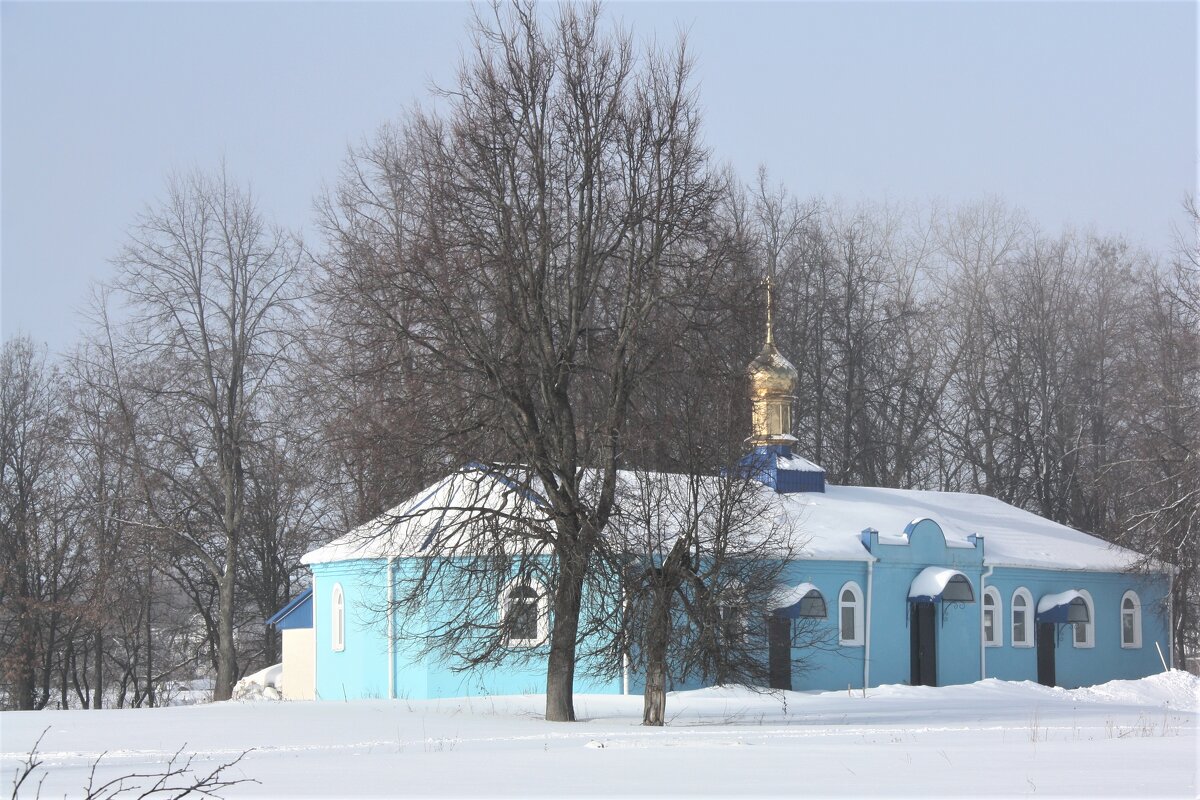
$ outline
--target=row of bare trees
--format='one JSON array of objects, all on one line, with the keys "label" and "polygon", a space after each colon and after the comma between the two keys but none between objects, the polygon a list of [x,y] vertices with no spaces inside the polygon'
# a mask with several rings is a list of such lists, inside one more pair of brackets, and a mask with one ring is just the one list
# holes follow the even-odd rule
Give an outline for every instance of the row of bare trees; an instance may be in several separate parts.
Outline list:
[{"label": "row of bare trees", "polygon": [[0,587],[6,702],[19,708],[156,704],[165,688],[181,686],[198,674],[214,674],[213,697],[226,700],[244,667],[277,661],[280,645],[260,622],[287,600],[299,575],[298,558],[312,543],[320,515],[316,481],[304,461],[315,446],[287,389],[289,354],[299,334],[300,247],[282,232],[268,228],[248,195],[219,173],[185,175],[171,181],[165,199],[136,220],[109,284],[97,292],[93,326],[86,340],[55,364],[26,339],[6,341],[2,359],[3,404],[0,408],[3,542]]},{"label": "row of bare trees", "polygon": [[[801,453],[826,467],[831,482],[983,492],[1177,565],[1173,601],[1177,656],[1197,650],[1200,365],[1200,267],[1193,238],[1161,260],[1092,232],[1049,233],[994,199],[947,210],[800,201],[763,175],[745,186],[706,150],[687,48],[639,48],[592,7],[566,7],[552,18],[522,4],[480,13],[459,75],[431,110],[415,110],[349,151],[342,174],[318,204],[318,244],[308,247],[267,223],[252,199],[222,172],[181,176],[135,223],[97,302],[86,342],[53,361],[24,339],[4,343],[0,400],[0,665],[8,705],[154,704],[166,684],[198,671],[215,676],[214,697],[227,698],[238,675],[277,660],[278,644],[261,622],[297,588],[300,555],[314,542],[370,518],[466,462],[519,466],[509,477],[547,503],[521,569],[554,562],[545,582],[550,606],[547,718],[570,720],[577,658],[609,648],[651,659],[744,678],[754,666],[719,634],[720,589],[757,546],[741,536],[734,481],[710,505],[725,522],[678,514],[669,536],[641,497],[670,490],[695,511],[705,482],[643,487],[622,500],[622,469],[644,467],[686,476],[717,475],[740,455],[750,418],[742,371],[762,342],[762,271],[776,275],[776,342],[801,373],[795,418]],[[636,635],[584,606],[590,589],[641,586],[625,618],[643,620]],[[429,580],[410,583],[400,600],[414,604],[429,595]],[[529,547],[529,530],[503,544],[486,555]],[[691,631],[646,628],[650,619],[671,627],[691,613]],[[458,629],[439,639],[448,648],[467,641]]]}]

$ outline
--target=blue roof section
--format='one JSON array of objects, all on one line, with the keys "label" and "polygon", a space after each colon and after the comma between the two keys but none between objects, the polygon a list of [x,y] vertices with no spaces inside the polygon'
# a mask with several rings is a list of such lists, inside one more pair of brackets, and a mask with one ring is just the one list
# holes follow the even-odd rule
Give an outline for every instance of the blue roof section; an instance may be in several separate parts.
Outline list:
[{"label": "blue roof section", "polygon": [[307,628],[313,628],[312,588],[310,587],[294,597],[287,604],[268,619],[265,624],[273,625],[280,630]]},{"label": "blue roof section", "polygon": [[803,492],[825,492],[825,472],[821,467],[806,460],[795,456],[788,445],[761,445],[756,447],[739,461],[739,465],[752,478],[774,489],[779,494],[789,494]]},{"label": "blue roof section", "polygon": [[464,466],[463,471],[470,469],[480,471],[494,478],[509,488],[518,492],[526,499],[543,508],[550,508],[548,502],[530,488],[522,486],[502,472],[500,467],[487,465],[477,461],[473,461]]}]

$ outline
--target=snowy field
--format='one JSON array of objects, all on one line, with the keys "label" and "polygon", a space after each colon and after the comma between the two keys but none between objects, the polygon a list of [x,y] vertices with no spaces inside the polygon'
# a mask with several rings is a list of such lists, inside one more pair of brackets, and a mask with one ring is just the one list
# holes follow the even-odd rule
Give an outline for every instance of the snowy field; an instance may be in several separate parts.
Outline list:
[{"label": "snowy field", "polygon": [[181,746],[205,770],[253,749],[226,777],[255,779],[221,791],[226,797],[473,796],[631,796],[673,794],[729,796],[1118,796],[1143,798],[1196,796],[1200,678],[1176,671],[1137,681],[1122,681],[1071,691],[994,680],[946,688],[881,687],[868,693],[758,694],[739,688],[719,688],[670,695],[666,729],[640,728],[640,697],[579,696],[575,707],[584,722],[554,725],[538,719],[542,699],[537,696],[491,697],[434,701],[298,702],[241,702],[146,710],[7,712],[0,716],[0,795],[7,796],[24,755],[47,726],[40,748],[46,774],[40,797],[80,796],[93,762],[102,752],[97,782],[122,774],[158,771]]}]

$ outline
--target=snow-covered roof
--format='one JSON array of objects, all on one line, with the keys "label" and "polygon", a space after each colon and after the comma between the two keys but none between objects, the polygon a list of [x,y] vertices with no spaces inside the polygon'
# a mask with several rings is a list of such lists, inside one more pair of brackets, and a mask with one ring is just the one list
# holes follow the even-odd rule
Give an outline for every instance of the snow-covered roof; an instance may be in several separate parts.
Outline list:
[{"label": "snow-covered roof", "polygon": [[405,501],[331,542],[304,555],[300,562],[306,565],[360,559],[373,559],[421,554],[435,544],[438,550],[452,549],[457,541],[468,535],[486,537],[488,525],[502,526],[505,521],[518,519],[526,526],[546,521],[545,504],[536,494],[498,473],[477,464],[449,475]]},{"label": "snow-covered roof", "polygon": [[[799,557],[817,560],[875,561],[860,537],[867,528],[878,530],[880,543],[906,544],[906,529],[913,520],[930,519],[941,527],[949,547],[973,548],[972,534],[985,540],[985,565],[1066,570],[1121,571],[1131,568],[1140,558],[1136,553],[984,495],[976,494],[829,485],[824,492],[777,493],[763,486],[764,502],[775,505],[779,513],[764,513],[764,530],[785,527],[795,531]],[[448,546],[465,519],[481,512],[500,522],[506,518],[545,519],[545,508],[534,492],[486,469],[474,467],[446,477],[386,513],[303,557],[302,563],[308,564],[355,559],[410,555],[425,552],[432,541]],[[623,473],[622,481],[632,482],[634,473]]]},{"label": "snow-covered roof", "polygon": [[799,493],[779,496],[781,501],[798,524],[801,535],[808,540],[802,555],[816,559],[869,558],[859,542],[859,534],[868,527],[880,531],[880,542],[899,543],[905,541],[904,531],[910,522],[926,517],[939,524],[950,547],[971,547],[970,535],[985,538],[985,565],[1071,570],[1124,571],[1137,563],[1139,554],[984,495],[976,494],[829,485],[824,493]]},{"label": "snow-covered roof", "polygon": [[825,473],[824,468],[813,462],[793,453],[788,455],[781,455],[777,456],[777,468],[781,470],[789,470],[809,472],[816,472]]}]

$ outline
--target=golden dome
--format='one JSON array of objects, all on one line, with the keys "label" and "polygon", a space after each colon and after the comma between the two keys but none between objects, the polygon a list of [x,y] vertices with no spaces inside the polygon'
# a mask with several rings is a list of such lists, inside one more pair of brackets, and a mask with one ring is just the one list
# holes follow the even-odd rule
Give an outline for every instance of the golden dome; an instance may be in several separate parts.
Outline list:
[{"label": "golden dome", "polygon": [[750,364],[747,370],[752,396],[758,398],[773,396],[793,396],[798,384],[798,371],[779,351],[769,338],[759,354]]},{"label": "golden dome", "polygon": [[749,365],[747,372],[750,383],[750,396],[752,408],[751,434],[747,442],[755,446],[788,445],[795,443],[796,439],[792,434],[792,405],[799,378],[798,371],[779,351],[774,344],[771,294],[772,284],[769,276],[765,281],[767,300],[766,338],[762,350]]}]

